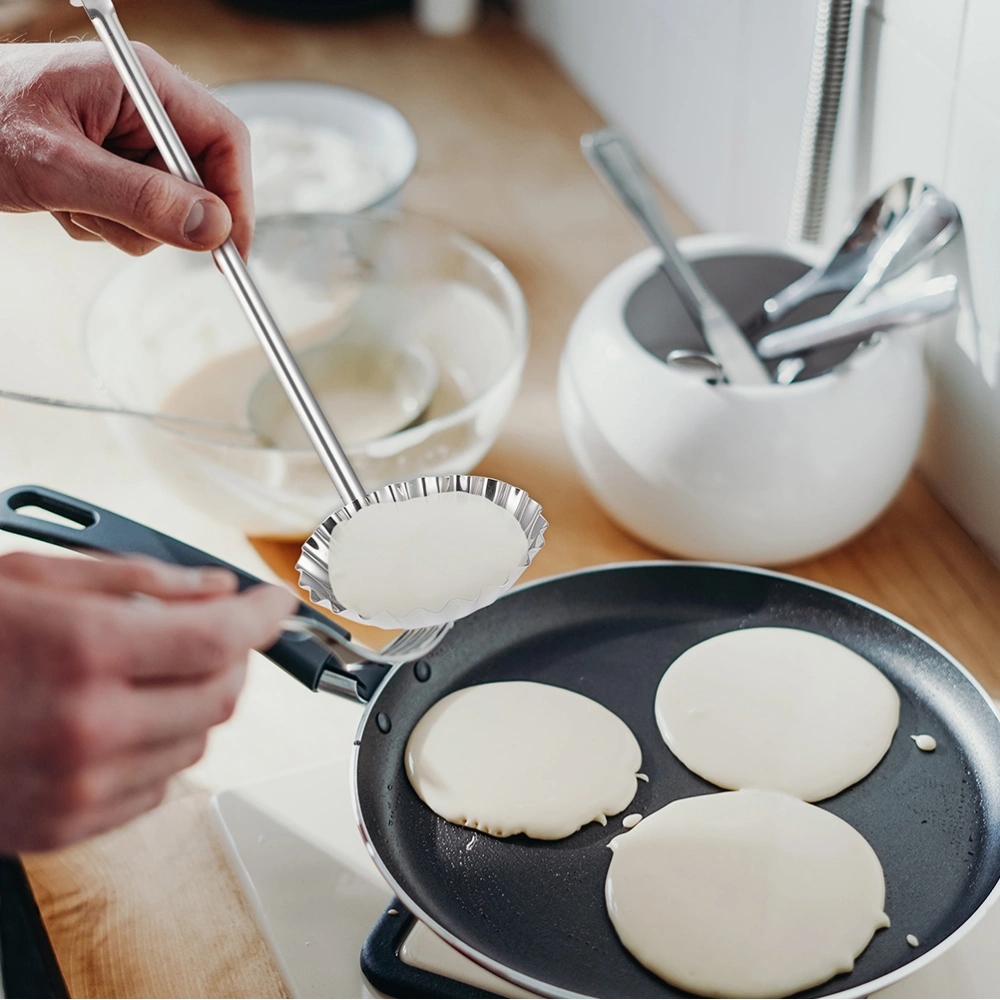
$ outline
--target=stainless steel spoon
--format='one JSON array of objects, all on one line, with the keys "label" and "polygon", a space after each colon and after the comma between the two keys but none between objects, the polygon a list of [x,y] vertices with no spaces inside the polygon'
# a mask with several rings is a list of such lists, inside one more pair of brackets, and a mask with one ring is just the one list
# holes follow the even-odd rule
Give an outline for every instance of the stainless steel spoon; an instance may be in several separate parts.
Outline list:
[{"label": "stainless steel spoon", "polygon": [[870,335],[874,332],[914,325],[954,310],[959,304],[958,281],[954,275],[947,275],[926,281],[905,295],[895,296],[885,301],[867,304],[841,312],[839,308],[828,315],[766,335],[756,345],[760,357],[768,359],[784,357],[797,352],[812,349],[846,339]]},{"label": "stainless steel spoon", "polygon": [[[959,283],[955,276],[947,275],[926,281],[906,294],[879,303],[869,304],[842,312],[838,309],[828,315],[767,335],[758,342],[757,349],[761,357],[769,359],[783,358],[775,379],[780,384],[790,384],[804,368],[803,359],[791,355],[846,339],[869,336],[879,332],[916,325],[955,309],[959,303]],[[673,350],[666,357],[667,364],[675,370],[710,381],[720,378],[721,367],[713,356],[705,352],[686,350]]]},{"label": "stainless steel spoon", "polygon": [[581,137],[581,147],[591,166],[625,206],[663,254],[662,268],[677,292],[690,316],[699,326],[711,353],[721,366],[725,379],[733,384],[768,385],[772,383],[771,375],[739,327],[725,311],[678,249],[643,169],[630,143],[614,129],[606,129]]},{"label": "stainless steel spoon", "polygon": [[777,323],[792,310],[809,299],[825,293],[844,291],[850,294],[837,308],[859,304],[877,287],[903,274],[920,261],[933,256],[957,234],[962,225],[956,205],[931,186],[914,178],[904,178],[894,183],[870,203],[851,227],[828,262],[818,266],[766,301],[759,314],[743,327],[749,335],[758,332],[764,325]]}]

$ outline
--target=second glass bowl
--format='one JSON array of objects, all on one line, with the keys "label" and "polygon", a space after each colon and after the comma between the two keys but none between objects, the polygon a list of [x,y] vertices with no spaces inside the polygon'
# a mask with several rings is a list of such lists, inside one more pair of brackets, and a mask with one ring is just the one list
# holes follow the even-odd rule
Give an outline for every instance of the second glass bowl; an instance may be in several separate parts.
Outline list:
[{"label": "second glass bowl", "polygon": [[[422,476],[469,472],[491,447],[518,390],[528,347],[527,311],[519,286],[504,265],[485,249],[444,226],[423,219],[303,214],[261,219],[249,264],[294,353],[335,337],[395,348],[415,346],[432,354],[441,382],[418,425],[346,449],[367,490]],[[116,405],[246,423],[246,397],[268,365],[243,315],[210,257],[166,248],[127,265],[101,292],[84,321],[83,352],[99,388]],[[218,433],[111,416],[118,440],[148,463],[167,486],[201,510],[254,536],[304,539],[341,501],[312,450],[251,446]]]}]

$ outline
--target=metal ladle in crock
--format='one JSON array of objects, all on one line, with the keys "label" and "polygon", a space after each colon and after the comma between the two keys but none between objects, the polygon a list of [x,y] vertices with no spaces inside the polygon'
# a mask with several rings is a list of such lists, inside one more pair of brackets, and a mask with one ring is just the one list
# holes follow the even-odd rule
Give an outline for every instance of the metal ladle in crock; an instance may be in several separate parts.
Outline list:
[{"label": "metal ladle in crock", "polygon": [[[466,476],[428,477],[386,487],[370,495],[360,481],[284,339],[232,239],[228,240],[212,254],[246,315],[284,392],[344,505],[328,517],[303,547],[303,559],[314,567],[318,555],[325,568],[330,532],[370,503],[394,503],[442,492],[476,493],[512,512],[525,532],[527,551],[520,571],[527,566],[541,547],[546,523],[540,515],[541,508],[523,491],[495,480]],[[72,5],[84,7],[171,173],[198,187],[205,187],[119,21],[112,0],[71,0]],[[366,651],[370,659],[394,655],[400,663],[424,654],[442,639],[451,622],[444,619],[423,629],[407,630],[383,651]],[[333,593],[325,573],[308,579],[313,599],[336,611],[344,610]],[[340,643],[340,632],[331,628],[324,631],[326,639]],[[301,627],[315,633],[316,625],[311,621],[305,624],[291,622],[289,628]],[[511,586],[519,574],[513,571],[505,588]]]}]

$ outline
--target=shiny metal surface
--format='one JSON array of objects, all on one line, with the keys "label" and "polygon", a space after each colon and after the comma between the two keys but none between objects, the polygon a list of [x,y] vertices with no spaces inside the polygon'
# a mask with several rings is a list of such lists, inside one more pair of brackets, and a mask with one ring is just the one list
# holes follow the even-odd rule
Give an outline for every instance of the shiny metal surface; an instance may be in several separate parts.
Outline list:
[{"label": "shiny metal surface", "polygon": [[839,308],[826,316],[766,335],[755,345],[761,358],[776,358],[842,340],[900,327],[914,325],[956,309],[959,301],[958,280],[951,274],[926,281],[911,293],[886,302],[865,305],[843,312]]},{"label": "shiny metal surface", "polygon": [[758,315],[745,326],[749,334],[769,323],[778,323],[795,308],[812,297],[831,292],[850,292],[850,301],[845,300],[839,305],[859,305],[875,288],[896,278],[920,261],[928,259],[949,242],[961,229],[961,220],[956,206],[930,185],[910,177],[895,182],[870,203],[851,226],[831,258],[767,300]]},{"label": "shiny metal surface", "polygon": [[[363,502],[365,491],[298,367],[234,243],[229,238],[212,256],[229,282],[324,467],[341,496],[352,502]],[[83,7],[105,45],[124,84],[135,104],[170,172],[192,184],[204,187],[195,167],[156,93],[119,21],[112,0],[70,0],[74,5]]]},{"label": "shiny metal surface", "polygon": [[[825,316],[764,336],[755,346],[759,356],[766,359],[783,358],[776,374],[777,384],[791,384],[804,367],[803,359],[790,357],[794,353],[827,345],[839,341],[918,324],[953,310],[959,305],[959,283],[955,276],[947,275],[927,281],[909,293],[881,303],[864,305],[842,312],[838,309]],[[670,352],[666,358],[667,364],[674,369],[708,381],[717,380],[721,373],[721,367],[713,356],[705,352],[678,349]]]},{"label": "shiny metal surface", "polygon": [[[421,496],[450,492],[461,492],[479,495],[508,510],[519,522],[529,543],[524,565],[528,566],[543,546],[547,522],[541,513],[542,507],[523,490],[492,478],[462,475],[436,477],[424,477],[406,482],[391,484],[373,492],[367,497],[366,503],[395,503]],[[309,593],[311,601],[336,613],[346,610],[333,593],[329,578],[328,554],[332,533],[337,525],[348,520],[363,504],[348,504],[329,515],[304,544],[296,568],[300,572],[299,586]],[[394,641],[399,642],[405,636],[426,630],[416,629],[405,632]]]},{"label": "shiny metal surface", "polygon": [[733,384],[766,385],[772,381],[769,373],[740,329],[707,288],[678,249],[639,161],[628,141],[613,128],[582,136],[581,148],[592,167],[639,223],[653,242],[663,253],[662,267],[681,298],[687,311],[700,326],[711,353],[721,364],[727,380]]},{"label": "shiny metal surface", "polygon": [[776,383],[783,385],[788,385],[794,382],[806,367],[805,361],[800,357],[788,357],[781,360],[776,369]]},{"label": "shiny metal surface", "polygon": [[701,378],[706,381],[718,381],[724,376],[722,366],[715,357],[706,352],[683,349],[670,350],[666,357],[667,364],[672,368],[686,375]]},{"label": "shiny metal surface", "polygon": [[827,191],[847,56],[851,22],[852,0],[818,0],[812,58],[788,230],[789,239],[818,243],[821,239],[827,202]]},{"label": "shiny metal surface", "polygon": [[[317,619],[294,616],[283,621],[282,625],[285,630],[305,634],[317,641],[337,657],[341,663],[349,663],[353,658],[357,658],[357,662],[366,661],[390,666],[419,659],[431,652],[441,641],[454,624],[449,622],[441,625],[404,631],[380,650],[374,650],[364,644],[347,638],[340,632]],[[350,679],[330,671],[325,671],[320,683],[320,689],[342,693],[345,689],[356,695],[356,686],[352,689],[343,685]]]}]

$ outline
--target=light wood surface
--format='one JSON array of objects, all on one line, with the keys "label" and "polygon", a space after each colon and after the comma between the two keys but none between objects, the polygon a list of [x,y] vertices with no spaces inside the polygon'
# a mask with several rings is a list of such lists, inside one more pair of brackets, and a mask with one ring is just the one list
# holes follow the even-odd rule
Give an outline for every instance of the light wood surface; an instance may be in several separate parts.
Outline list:
[{"label": "light wood surface", "polygon": [[[309,27],[244,16],[222,6],[185,0],[162,3],[122,0],[119,5],[126,28],[206,83],[290,77],[328,81],[366,90],[395,104],[415,126],[421,161],[404,197],[407,209],[446,221],[483,243],[507,263],[528,297],[533,343],[521,394],[499,442],[479,470],[523,486],[543,503],[551,525],[546,546],[529,575],[540,576],[605,562],[653,558],[660,556],[621,531],[597,508],[583,489],[561,435],[553,392],[557,361],[569,323],[590,288],[616,264],[645,243],[593,177],[578,152],[578,135],[599,125],[601,119],[539,50],[500,17],[468,36],[452,40],[421,38],[401,17]],[[210,833],[205,794],[179,785],[174,799],[127,829],[60,853],[26,861],[71,992],[76,997],[159,996],[281,996],[281,981]],[[1000,694],[1000,666],[992,652],[1000,647],[1000,574],[916,478],[877,525],[835,553],[792,568],[791,572],[858,594],[913,622],[965,662],[994,694]],[[85,33],[79,14],[59,8],[32,30],[35,39]],[[297,547],[257,540],[257,549],[278,572],[291,580]],[[690,222],[666,199],[665,206],[678,235],[693,231]]]}]

